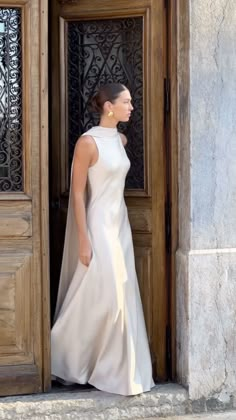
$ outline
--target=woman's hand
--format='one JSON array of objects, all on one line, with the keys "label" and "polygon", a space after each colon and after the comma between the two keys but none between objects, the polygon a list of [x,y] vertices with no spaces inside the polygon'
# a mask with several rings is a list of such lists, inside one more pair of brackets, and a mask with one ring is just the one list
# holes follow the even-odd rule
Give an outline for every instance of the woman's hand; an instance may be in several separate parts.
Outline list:
[{"label": "woman's hand", "polygon": [[82,264],[88,267],[90,263],[92,256],[92,249],[91,244],[88,238],[82,238],[79,242],[79,258]]}]

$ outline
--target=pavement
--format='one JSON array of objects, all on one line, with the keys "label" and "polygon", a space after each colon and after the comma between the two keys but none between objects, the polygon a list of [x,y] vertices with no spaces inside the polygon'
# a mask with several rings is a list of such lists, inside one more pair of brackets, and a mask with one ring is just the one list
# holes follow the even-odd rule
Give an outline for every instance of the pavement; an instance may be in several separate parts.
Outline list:
[{"label": "pavement", "polygon": [[168,417],[163,418],[159,417],[154,417],[143,419],[144,420],[159,420],[163,419],[168,420],[236,420],[236,411],[231,411],[227,412],[206,414],[200,414],[196,415],[196,414],[182,416]]},{"label": "pavement", "polygon": [[[108,420],[153,420],[157,419],[174,420],[236,420],[236,411],[224,411],[236,407],[235,399],[232,399],[232,406],[226,405],[221,401],[215,400],[192,402],[189,399],[187,390],[177,384],[169,384],[156,385],[150,392],[131,397],[125,397],[99,391],[93,388],[92,390],[78,388],[67,390],[54,387],[50,393],[23,396],[5,397],[0,398],[0,420]],[[191,413],[205,413],[203,414],[186,414]]]}]

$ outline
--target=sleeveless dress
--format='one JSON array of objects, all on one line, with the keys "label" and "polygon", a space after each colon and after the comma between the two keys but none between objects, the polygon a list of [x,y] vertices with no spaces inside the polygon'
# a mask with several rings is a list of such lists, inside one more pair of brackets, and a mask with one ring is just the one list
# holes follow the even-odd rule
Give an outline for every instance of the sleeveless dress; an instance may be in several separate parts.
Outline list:
[{"label": "sleeveless dress", "polygon": [[97,126],[84,133],[93,137],[99,153],[98,161],[88,170],[88,197],[86,211],[88,232],[92,248],[92,260],[87,268],[78,259],[78,241],[72,194],[70,194],[65,241],[58,296],[54,323],[51,334],[51,353],[52,375],[71,383],[90,384],[101,390],[123,395],[133,395],[148,391],[153,387],[151,360],[135,268],[133,245],[130,226],[124,198],[125,177],[129,169],[130,164],[117,129]]}]

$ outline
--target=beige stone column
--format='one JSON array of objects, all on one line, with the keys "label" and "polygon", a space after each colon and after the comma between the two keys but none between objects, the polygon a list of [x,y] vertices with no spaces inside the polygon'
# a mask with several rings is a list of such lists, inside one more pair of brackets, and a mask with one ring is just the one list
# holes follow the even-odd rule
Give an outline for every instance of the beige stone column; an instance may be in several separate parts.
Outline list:
[{"label": "beige stone column", "polygon": [[[236,392],[236,4],[235,0],[189,0],[189,22],[190,40],[189,51],[187,51],[179,28],[178,88],[179,116],[179,246],[177,253],[177,369],[179,381],[189,387],[189,391],[191,399],[198,399],[202,397],[229,400],[231,394]],[[184,64],[189,57],[189,95],[186,100],[186,71]]]}]

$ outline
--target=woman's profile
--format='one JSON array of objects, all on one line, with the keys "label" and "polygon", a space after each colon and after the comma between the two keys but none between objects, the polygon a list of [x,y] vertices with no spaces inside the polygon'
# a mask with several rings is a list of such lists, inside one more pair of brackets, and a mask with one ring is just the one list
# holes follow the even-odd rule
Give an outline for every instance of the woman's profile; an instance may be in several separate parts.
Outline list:
[{"label": "woman's profile", "polygon": [[101,390],[124,395],[133,395],[148,391],[153,387],[151,360],[136,273],[131,232],[124,196],[125,180],[130,164],[124,147],[127,141],[126,137],[118,132],[117,127],[118,122],[128,122],[133,109],[129,90],[121,84],[113,84],[103,85],[91,101],[93,110],[100,113],[100,123],[82,135],[76,143],[72,166],[71,186],[63,257],[56,310],[51,336],[52,374],[70,383],[90,384]]}]

